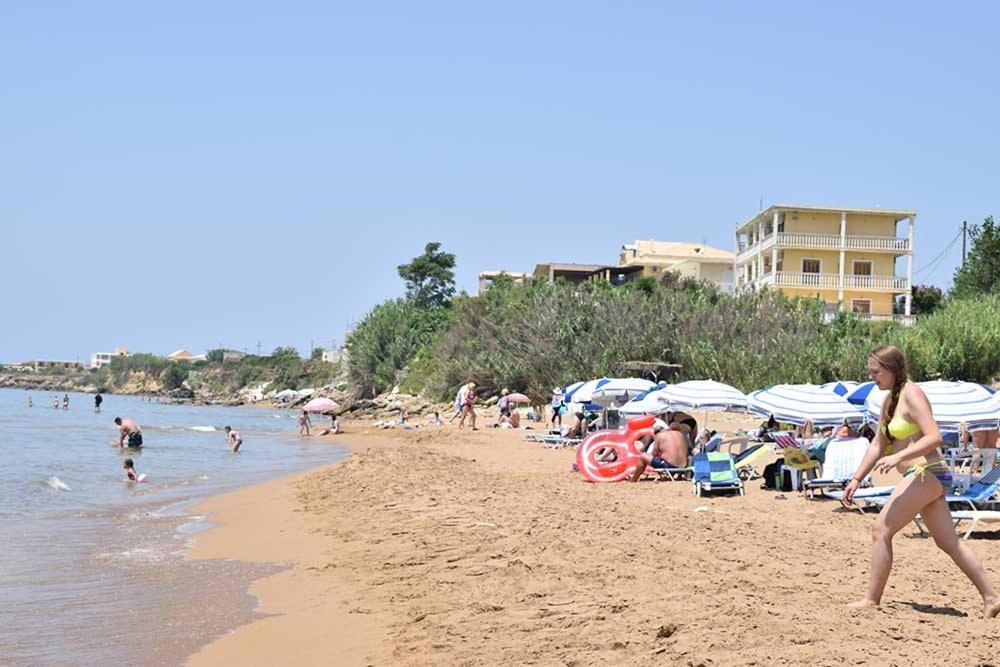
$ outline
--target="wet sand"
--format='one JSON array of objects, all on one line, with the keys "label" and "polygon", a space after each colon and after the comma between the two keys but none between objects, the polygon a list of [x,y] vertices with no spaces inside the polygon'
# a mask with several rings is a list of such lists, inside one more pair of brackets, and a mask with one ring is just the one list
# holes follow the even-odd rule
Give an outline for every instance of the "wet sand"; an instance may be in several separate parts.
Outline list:
[{"label": "wet sand", "polygon": [[[448,428],[382,431],[351,424],[354,434],[336,437],[354,452],[347,461],[332,467],[213,498],[198,509],[222,524],[197,537],[191,556],[285,563],[290,569],[255,583],[252,591],[262,598],[261,619],[225,636],[192,657],[191,664],[406,665],[635,664],[691,665],[992,664],[1000,653],[1000,620],[982,621],[980,597],[956,566],[911,524],[895,538],[896,565],[881,608],[851,612],[843,605],[864,595],[869,572],[870,526],[876,515],[843,510],[838,503],[760,490],[760,480],[747,483],[747,496],[695,497],[686,482],[591,485],[570,471],[575,453],[521,441],[521,432]],[[968,543],[1000,586],[1000,533],[978,532]],[[712,427],[733,428],[739,421],[730,415],[712,416]]]}]

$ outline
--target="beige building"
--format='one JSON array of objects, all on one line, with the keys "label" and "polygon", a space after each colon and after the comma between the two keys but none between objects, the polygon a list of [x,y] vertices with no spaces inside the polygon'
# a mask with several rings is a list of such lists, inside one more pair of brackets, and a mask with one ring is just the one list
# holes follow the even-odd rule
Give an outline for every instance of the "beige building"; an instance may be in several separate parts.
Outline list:
[{"label": "beige building", "polygon": [[500,270],[495,270],[491,271],[485,271],[478,274],[478,294],[481,295],[494,283],[496,279],[503,275],[512,279],[515,284],[523,285],[527,279],[531,277],[531,274],[526,273],[512,272]]},{"label": "beige building", "polygon": [[[895,319],[905,324],[911,323],[911,291],[915,212],[910,210],[842,208],[790,205],[774,205],[736,228],[736,255],[733,272],[737,289],[757,288],[771,286],[791,295],[820,297],[826,302],[828,312],[848,309],[870,319]],[[893,315],[893,302],[898,295],[904,295],[904,314]],[[905,261],[902,273],[896,269],[900,257]]]},{"label": "beige building", "polygon": [[619,258],[619,267],[642,267],[640,277],[652,277],[659,278],[665,271],[672,271],[684,277],[694,278],[713,283],[726,292],[733,289],[733,266],[735,255],[731,252],[700,244],[681,242],[664,242],[650,239],[637,241],[622,246]]}]

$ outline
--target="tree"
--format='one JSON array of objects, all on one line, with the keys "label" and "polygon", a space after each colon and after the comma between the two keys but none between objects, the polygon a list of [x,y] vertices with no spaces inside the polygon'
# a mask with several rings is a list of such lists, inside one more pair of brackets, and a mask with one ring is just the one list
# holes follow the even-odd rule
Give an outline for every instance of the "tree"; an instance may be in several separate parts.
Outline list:
[{"label": "tree", "polygon": [[221,348],[217,349],[209,350],[206,355],[206,360],[211,363],[222,363],[224,360],[224,350]]},{"label": "tree", "polygon": [[319,347],[313,349],[310,358],[311,360],[316,361],[322,360],[324,349]]},{"label": "tree", "polygon": [[929,285],[914,285],[912,289],[911,306],[911,310],[914,315],[926,315],[931,313],[941,306],[943,299],[942,289]]},{"label": "tree", "polygon": [[423,254],[414,258],[409,264],[402,264],[397,267],[398,273],[407,285],[407,298],[420,308],[447,305],[455,291],[455,283],[454,279],[455,255],[451,253],[440,252],[441,242],[428,242],[425,247]]},{"label": "tree", "polygon": [[954,275],[954,286],[951,293],[953,297],[961,298],[999,291],[1000,283],[1000,228],[994,223],[993,216],[988,216],[981,225],[974,225],[970,227],[971,246],[964,264],[957,269]]}]

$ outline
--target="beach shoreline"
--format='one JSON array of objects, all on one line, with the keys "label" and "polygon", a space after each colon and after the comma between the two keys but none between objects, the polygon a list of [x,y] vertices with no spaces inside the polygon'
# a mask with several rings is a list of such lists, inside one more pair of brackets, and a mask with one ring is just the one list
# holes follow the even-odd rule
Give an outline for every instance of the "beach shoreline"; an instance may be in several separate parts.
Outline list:
[{"label": "beach shoreline", "polygon": [[[987,663],[1000,651],[995,622],[981,621],[979,596],[948,558],[908,526],[897,539],[897,563],[882,608],[849,613],[843,605],[864,593],[868,574],[872,515],[842,510],[834,501],[810,501],[798,494],[761,490],[759,481],[747,483],[747,496],[696,497],[685,482],[589,485],[572,472],[573,450],[552,450],[521,440],[521,432],[486,429],[474,432],[452,428],[383,431],[351,423],[355,433],[332,438],[352,452],[345,461],[206,500],[197,510],[219,525],[197,535],[189,556],[280,563],[289,569],[255,582],[250,590],[261,599],[260,618],[216,640],[190,658],[190,665],[247,664],[572,664],[843,664]],[[1000,580],[996,542],[986,532],[969,542],[995,581]],[[734,430],[737,419],[713,414],[712,427]]]}]

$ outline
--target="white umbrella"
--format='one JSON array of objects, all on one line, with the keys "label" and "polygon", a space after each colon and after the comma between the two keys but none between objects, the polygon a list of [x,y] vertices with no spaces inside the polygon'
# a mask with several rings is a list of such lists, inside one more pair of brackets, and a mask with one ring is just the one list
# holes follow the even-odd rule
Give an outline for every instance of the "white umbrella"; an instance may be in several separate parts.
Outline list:
[{"label": "white umbrella", "polygon": [[[938,380],[917,383],[924,391],[931,405],[933,416],[941,431],[952,433],[957,432],[963,422],[969,431],[986,430],[997,428],[1000,417],[1000,394],[992,393],[980,384],[959,381],[955,382]],[[866,399],[865,406],[870,421],[877,422],[880,417],[882,405],[889,391],[873,388]]]},{"label": "white umbrella", "polygon": [[696,410],[722,410],[731,409],[746,410],[748,398],[744,393],[729,385],[710,380],[695,380],[669,385],[658,392],[672,407],[679,407]]},{"label": "white umbrella", "polygon": [[567,404],[572,402],[579,403],[585,403],[590,401],[594,391],[598,388],[608,383],[607,377],[583,382],[579,382],[569,386],[564,393],[564,400]]},{"label": "white umbrella", "polygon": [[587,400],[597,403],[603,406],[609,406],[614,404],[621,405],[657,386],[656,384],[648,380],[637,378],[613,378],[594,388],[589,397],[581,396],[583,389],[577,391],[574,397],[574,402],[583,402]]},{"label": "white umbrella", "polygon": [[806,421],[811,421],[814,427],[835,426],[845,421],[852,424],[859,424],[864,421],[864,414],[844,398],[817,385],[802,385],[780,384],[750,393],[748,400],[748,407],[752,412],[764,416],[773,416],[779,422],[794,424],[799,426],[804,425]]},{"label": "white umbrella", "polygon": [[660,414],[669,410],[670,406],[663,394],[665,389],[664,387],[659,389],[655,389],[639,395],[634,399],[623,405],[619,409],[620,413],[626,415]]}]

